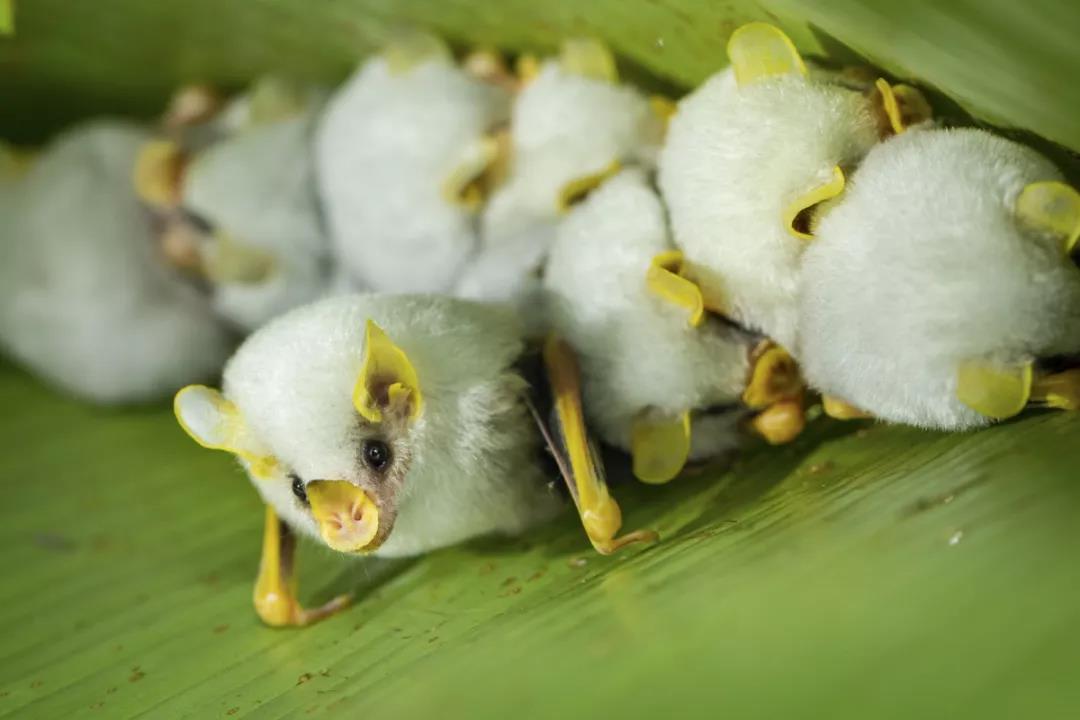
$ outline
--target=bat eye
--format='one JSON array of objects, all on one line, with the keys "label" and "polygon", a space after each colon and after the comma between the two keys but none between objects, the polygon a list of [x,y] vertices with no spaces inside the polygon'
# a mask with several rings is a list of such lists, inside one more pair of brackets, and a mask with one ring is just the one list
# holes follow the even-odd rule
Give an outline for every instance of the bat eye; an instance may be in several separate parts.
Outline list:
[{"label": "bat eye", "polygon": [[306,505],[308,504],[308,498],[306,492],[304,483],[300,477],[295,474],[290,474],[291,484],[291,488],[294,495],[299,501]]},{"label": "bat eye", "polygon": [[364,462],[372,469],[377,471],[385,468],[391,460],[391,453],[389,448],[385,442],[378,440],[365,440],[362,447],[362,451]]}]

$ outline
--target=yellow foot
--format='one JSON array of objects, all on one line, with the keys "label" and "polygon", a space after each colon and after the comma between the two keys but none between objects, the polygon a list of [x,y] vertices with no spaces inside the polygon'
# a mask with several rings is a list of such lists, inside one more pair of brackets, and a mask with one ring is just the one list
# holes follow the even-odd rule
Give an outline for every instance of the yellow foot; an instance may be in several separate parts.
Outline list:
[{"label": "yellow foot", "polygon": [[1080,367],[1061,372],[1040,376],[1034,379],[1031,394],[1031,401],[1053,408],[1073,411],[1080,410]]},{"label": "yellow foot", "polygon": [[352,594],[341,595],[316,608],[304,609],[297,598],[297,582],[294,575],[295,537],[285,524],[279,520],[271,507],[267,505],[264,528],[263,549],[259,572],[254,591],[254,605],[257,613],[264,623],[273,627],[306,626],[336,613],[349,605],[352,599]]},{"label": "yellow foot", "polygon": [[552,336],[544,343],[543,356],[554,405],[554,417],[550,435],[543,422],[538,420],[569,489],[590,542],[599,553],[607,555],[631,543],[655,541],[659,536],[654,531],[640,530],[616,538],[622,524],[621,510],[610,493],[603,475],[602,465],[587,435],[581,403],[580,376],[576,357],[568,345],[559,338]]},{"label": "yellow foot", "polygon": [[806,423],[804,408],[801,399],[792,399],[775,403],[754,417],[751,421],[752,428],[769,443],[773,445],[785,444],[791,442],[804,430]]}]

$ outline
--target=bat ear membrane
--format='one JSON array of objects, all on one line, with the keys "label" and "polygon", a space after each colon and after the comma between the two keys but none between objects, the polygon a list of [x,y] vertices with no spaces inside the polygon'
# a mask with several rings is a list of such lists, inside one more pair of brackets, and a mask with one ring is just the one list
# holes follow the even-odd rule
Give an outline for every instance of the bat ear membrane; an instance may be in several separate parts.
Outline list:
[{"label": "bat ear membrane", "polygon": [[737,84],[741,87],[752,83],[764,78],[789,75],[805,77],[807,73],[806,65],[789,37],[777,27],[763,22],[752,22],[739,27],[730,37],[727,48],[727,52],[734,71]]},{"label": "bat ear membrane", "polygon": [[899,135],[911,127],[932,119],[933,113],[929,103],[920,91],[913,87],[903,84],[891,85],[885,78],[878,78],[875,83],[875,87],[881,107],[880,111],[888,127],[884,134]]},{"label": "bat ear membrane", "polygon": [[371,423],[381,423],[387,411],[402,412],[411,421],[419,417],[423,407],[423,400],[417,373],[405,352],[395,344],[374,321],[368,320],[366,328],[364,354],[360,372],[353,391],[353,404],[359,414]]},{"label": "bat ear membrane", "polygon": [[798,239],[809,241],[814,239],[813,231],[815,224],[816,211],[821,205],[838,197],[843,193],[846,183],[845,175],[839,166],[834,166],[827,180],[815,186],[792,201],[784,210],[783,222],[789,234]]},{"label": "bat ear membrane", "polygon": [[1007,419],[1020,413],[1031,399],[1034,377],[1033,363],[1027,362],[1014,365],[999,365],[981,360],[970,360],[961,363],[957,372],[957,398],[965,405],[984,416],[997,420]]},{"label": "bat ear membrane", "polygon": [[250,471],[257,477],[268,477],[277,466],[276,460],[252,437],[238,408],[215,389],[200,385],[189,385],[179,390],[174,398],[173,410],[178,422],[183,430],[200,445],[208,449],[223,450],[234,454],[246,463]]},{"label": "bat ear membrane", "polygon": [[1026,185],[1018,196],[1015,207],[1015,214],[1019,223],[1027,229],[1059,239],[1065,255],[1068,256],[1077,251],[1080,237],[1080,192],[1065,183],[1057,181],[1039,181]]},{"label": "bat ear membrane", "polygon": [[504,182],[509,171],[511,148],[510,134],[508,128],[499,128],[484,135],[466,147],[458,163],[446,178],[442,186],[442,193],[445,200],[470,212],[477,212],[498,186]]},{"label": "bat ear membrane", "polygon": [[620,173],[622,169],[622,164],[617,158],[600,171],[582,176],[569,181],[560,190],[556,200],[556,208],[559,213],[566,213],[574,206],[584,201],[590,193],[597,189],[607,181]]},{"label": "bat ear membrane", "polygon": [[683,252],[675,250],[669,250],[656,255],[652,260],[646,274],[646,287],[651,294],[688,312],[688,324],[693,327],[700,326],[704,318],[705,305],[701,289],[698,285],[681,274],[684,262]]},{"label": "bat ear membrane", "polygon": [[619,82],[619,76],[614,56],[606,44],[594,38],[569,38],[562,43],[559,61],[562,70],[567,73],[613,84]]},{"label": "bat ear membrane", "polygon": [[675,478],[682,470],[688,458],[691,444],[691,421],[689,412],[683,412],[671,418],[646,411],[637,416],[633,423],[631,435],[632,466],[635,477],[648,484],[664,484]]}]

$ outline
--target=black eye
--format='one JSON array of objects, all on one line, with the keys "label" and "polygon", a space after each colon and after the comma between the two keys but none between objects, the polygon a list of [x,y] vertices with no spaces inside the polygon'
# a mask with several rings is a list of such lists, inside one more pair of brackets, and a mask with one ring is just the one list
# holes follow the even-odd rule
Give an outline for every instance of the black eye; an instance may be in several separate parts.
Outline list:
[{"label": "black eye", "polygon": [[308,500],[303,480],[295,474],[290,474],[292,492],[300,502],[306,505],[308,504]]},{"label": "black eye", "polygon": [[364,461],[372,470],[381,470],[389,464],[391,457],[391,450],[385,442],[378,440],[365,440],[362,447],[362,452]]}]

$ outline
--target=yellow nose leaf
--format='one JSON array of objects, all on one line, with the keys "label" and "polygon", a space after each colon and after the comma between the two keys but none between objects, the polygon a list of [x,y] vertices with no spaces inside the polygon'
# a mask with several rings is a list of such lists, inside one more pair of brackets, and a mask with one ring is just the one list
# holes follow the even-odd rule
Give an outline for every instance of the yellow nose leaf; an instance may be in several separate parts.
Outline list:
[{"label": "yellow nose leaf", "polygon": [[341,480],[315,480],[306,484],[306,493],[323,540],[329,547],[340,552],[357,552],[367,549],[376,536],[379,526],[379,512],[377,506],[363,490],[354,484]]},{"label": "yellow nose leaf", "polygon": [[684,412],[673,418],[659,417],[647,411],[635,419],[632,428],[631,445],[634,475],[643,482],[651,484],[664,484],[675,478],[684,467],[690,451],[691,425],[689,412]]},{"label": "yellow nose leaf", "polygon": [[574,205],[585,199],[589,193],[599,187],[607,180],[618,174],[622,168],[621,163],[617,158],[601,171],[580,177],[570,181],[563,186],[558,195],[556,204],[558,212],[563,213],[567,211]]},{"label": "yellow nose leaf", "polygon": [[683,262],[683,253],[673,250],[657,254],[651,262],[646,275],[646,286],[650,293],[665,301],[687,310],[689,324],[694,327],[699,326],[704,318],[704,302],[701,290],[695,283],[680,275]]},{"label": "yellow nose leaf", "polygon": [[798,239],[807,240],[813,240],[812,228],[815,221],[812,215],[814,208],[822,203],[838,196],[843,192],[845,185],[845,175],[839,166],[834,166],[828,181],[816,186],[798,197],[785,208],[783,215],[783,221],[789,233]]},{"label": "yellow nose leaf", "polygon": [[803,384],[798,365],[794,359],[784,348],[770,343],[758,356],[753,366],[750,380],[742,395],[743,403],[753,409],[763,409],[781,400],[801,395],[803,388]]},{"label": "yellow nose leaf", "polygon": [[733,67],[737,84],[743,86],[764,78],[787,75],[807,76],[806,66],[790,38],[778,28],[770,24],[759,22],[752,22],[740,27],[731,35],[727,48],[728,55]]},{"label": "yellow nose leaf", "polygon": [[1006,419],[1019,414],[1027,404],[1031,396],[1033,381],[1033,367],[1031,362],[1013,366],[1002,366],[979,360],[961,362],[957,374],[957,397],[961,402],[982,415],[995,419]]},{"label": "yellow nose leaf", "polygon": [[445,179],[442,186],[442,195],[446,201],[472,212],[478,211],[492,191],[503,181],[508,170],[511,147],[509,132],[503,129],[488,134],[480,138],[466,149],[462,158]]},{"label": "yellow nose leaf", "polygon": [[875,85],[881,96],[883,108],[894,134],[900,134],[906,130],[902,117],[898,102],[891,86],[885,78],[878,78]]},{"label": "yellow nose leaf", "polygon": [[591,38],[571,38],[563,42],[560,55],[560,65],[564,72],[610,83],[617,83],[619,78],[614,56],[606,45],[598,40]]},{"label": "yellow nose leaf", "polygon": [[1054,181],[1042,181],[1028,184],[1017,197],[1015,213],[1020,224],[1036,232],[1048,234],[1060,238],[1064,252],[1067,256],[1076,250],[1080,236],[1080,192],[1065,183]]}]

